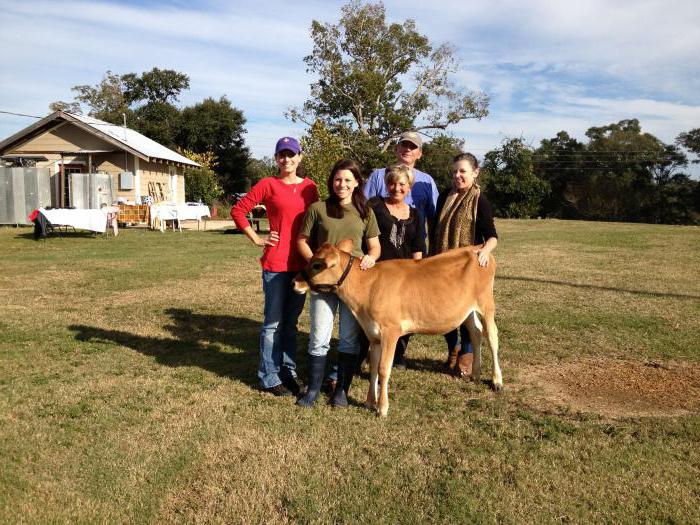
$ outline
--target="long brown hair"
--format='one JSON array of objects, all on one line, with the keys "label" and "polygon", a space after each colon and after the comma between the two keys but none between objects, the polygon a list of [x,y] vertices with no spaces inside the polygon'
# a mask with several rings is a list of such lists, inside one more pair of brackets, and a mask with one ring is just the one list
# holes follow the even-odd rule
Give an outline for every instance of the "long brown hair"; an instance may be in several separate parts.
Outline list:
[{"label": "long brown hair", "polygon": [[357,187],[353,190],[352,199],[352,203],[358,212],[362,220],[366,220],[369,211],[365,195],[363,191],[364,183],[359,165],[353,159],[342,159],[334,165],[327,180],[328,197],[325,202],[327,216],[334,218],[342,218],[344,215],[343,209],[333,188],[333,180],[338,171],[347,170],[351,172],[358,183]]}]

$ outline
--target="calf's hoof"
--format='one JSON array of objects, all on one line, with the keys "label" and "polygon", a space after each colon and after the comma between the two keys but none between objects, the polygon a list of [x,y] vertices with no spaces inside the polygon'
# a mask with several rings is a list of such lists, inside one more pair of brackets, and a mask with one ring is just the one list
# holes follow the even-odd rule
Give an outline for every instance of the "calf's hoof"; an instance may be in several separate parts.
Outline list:
[{"label": "calf's hoof", "polygon": [[502,392],[504,387],[502,383],[493,383],[492,387],[495,392]]}]

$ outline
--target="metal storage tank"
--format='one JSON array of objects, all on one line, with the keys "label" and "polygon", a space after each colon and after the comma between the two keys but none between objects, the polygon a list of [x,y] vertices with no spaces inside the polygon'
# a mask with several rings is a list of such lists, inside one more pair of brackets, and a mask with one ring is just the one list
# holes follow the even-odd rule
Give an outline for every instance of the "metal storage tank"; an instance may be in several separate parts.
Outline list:
[{"label": "metal storage tank", "polygon": [[71,197],[71,204],[74,208],[83,209],[99,209],[104,204],[109,206],[113,203],[112,178],[109,174],[103,173],[70,173]]},{"label": "metal storage tank", "polygon": [[36,208],[51,206],[50,175],[49,168],[0,167],[0,224],[31,224],[27,216]]}]

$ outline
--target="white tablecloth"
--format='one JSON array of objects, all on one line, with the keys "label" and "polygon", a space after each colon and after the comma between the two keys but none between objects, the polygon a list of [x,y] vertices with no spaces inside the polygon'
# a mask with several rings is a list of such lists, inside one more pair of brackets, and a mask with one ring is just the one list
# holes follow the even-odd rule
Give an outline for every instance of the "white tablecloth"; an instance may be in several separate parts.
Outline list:
[{"label": "white tablecloth", "polygon": [[163,220],[200,220],[204,217],[210,217],[210,210],[206,205],[200,204],[186,204],[160,204],[151,206],[151,216]]},{"label": "white tablecloth", "polygon": [[175,220],[179,221],[186,220],[195,220],[199,221],[204,217],[210,217],[210,210],[206,205],[195,203],[190,204],[186,203],[175,204],[173,203],[160,203],[150,206],[151,228],[164,230],[164,221],[171,220]]},{"label": "white tablecloth", "polygon": [[107,220],[107,214],[113,209],[108,207],[100,209],[55,209],[47,210],[41,207],[39,211],[52,226],[70,226],[79,229],[87,230],[102,233],[106,232]]}]

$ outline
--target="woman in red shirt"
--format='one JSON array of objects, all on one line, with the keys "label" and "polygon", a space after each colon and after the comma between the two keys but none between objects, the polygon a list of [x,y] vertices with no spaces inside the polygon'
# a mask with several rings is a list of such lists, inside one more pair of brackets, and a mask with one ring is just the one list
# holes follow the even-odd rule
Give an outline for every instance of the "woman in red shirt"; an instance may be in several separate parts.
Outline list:
[{"label": "woman in red shirt", "polygon": [[[264,318],[260,338],[260,362],[258,372],[261,389],[276,396],[296,395],[300,392],[296,380],[296,350],[297,320],[303,308],[305,297],[294,292],[292,282],[295,275],[304,268],[306,262],[296,249],[296,242],[305,212],[310,205],[318,200],[317,188],[312,180],[300,177],[298,170],[302,157],[300,145],[293,137],[283,137],[276,143],[275,158],[279,171],[277,176],[262,179],[232,208],[231,215],[237,226],[254,244],[263,248],[261,260],[264,298]],[[251,209],[260,204],[265,206],[269,222],[270,235],[258,236],[245,216]]]}]

